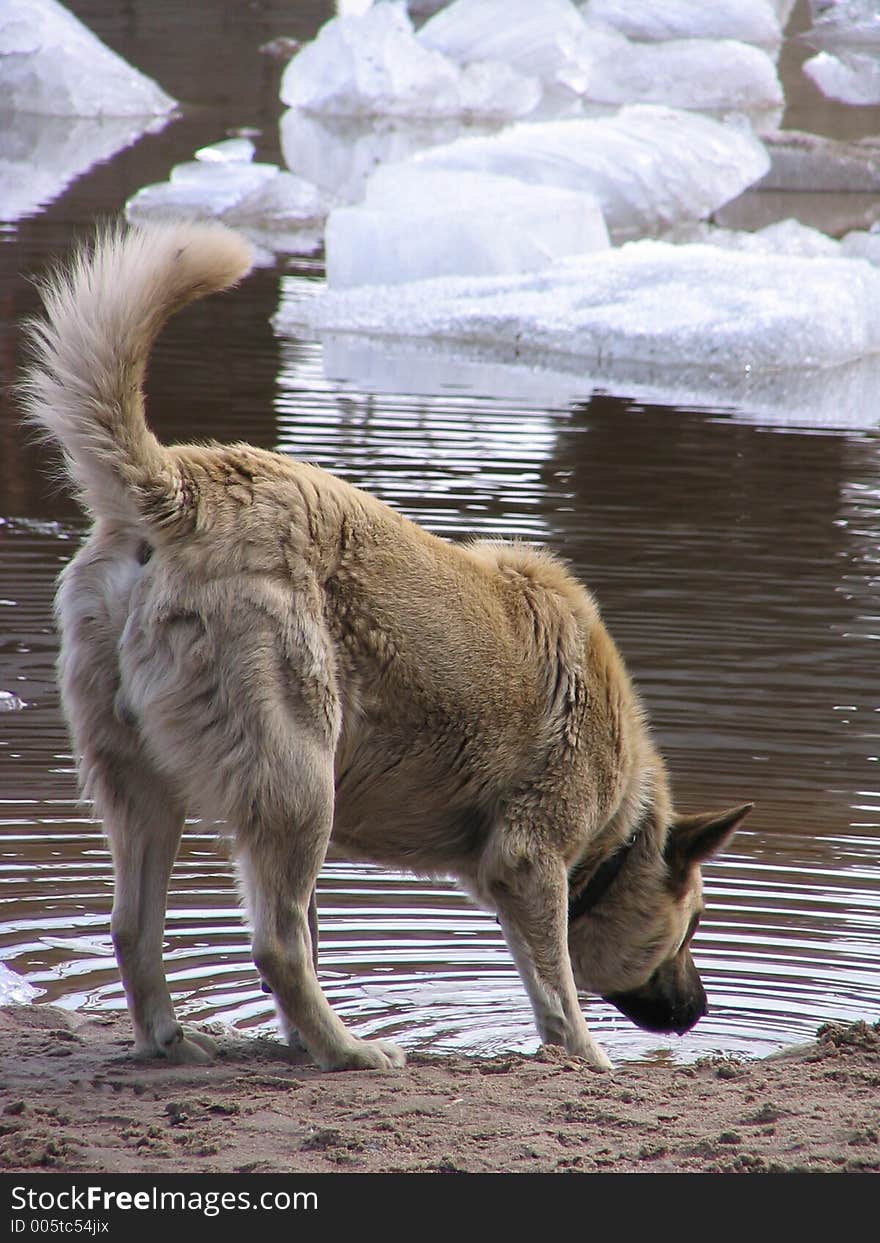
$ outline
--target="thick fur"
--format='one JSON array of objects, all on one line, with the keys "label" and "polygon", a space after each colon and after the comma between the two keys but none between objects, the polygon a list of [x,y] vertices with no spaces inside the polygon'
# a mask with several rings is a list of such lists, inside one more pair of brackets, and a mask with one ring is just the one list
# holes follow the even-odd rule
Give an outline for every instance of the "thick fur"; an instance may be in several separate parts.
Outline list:
[{"label": "thick fur", "polygon": [[[602,1068],[610,1064],[587,1030],[576,987],[607,995],[654,1029],[685,1030],[706,1008],[687,943],[701,905],[699,861],[721,846],[747,809],[697,822],[674,816],[662,761],[651,742],[641,705],[591,596],[554,557],[513,543],[450,544],[424,531],[372,497],[313,466],[247,446],[161,446],[145,425],[142,384],[151,344],[165,319],[189,300],[236,283],[251,265],[247,243],[221,226],[178,225],[106,234],[43,287],[46,318],[31,327],[33,361],[24,384],[29,416],[57,440],[95,528],[60,580],[57,612],[62,638],[60,678],[85,793],[104,817],[117,879],[111,928],[140,1052],[191,1061],[211,1056],[207,1041],[180,1029],[168,994],[161,953],[167,885],[186,813],[227,822],[252,923],[254,956],[289,1038],[298,1033],[320,1066],[388,1068],[404,1061],[395,1045],[355,1039],[334,1014],[317,983],[314,885],[331,837],[344,852],[415,871],[453,875],[498,918],[530,997],[541,1037]],[[597,905],[568,927],[568,897],[635,832],[638,836],[618,876]]]}]

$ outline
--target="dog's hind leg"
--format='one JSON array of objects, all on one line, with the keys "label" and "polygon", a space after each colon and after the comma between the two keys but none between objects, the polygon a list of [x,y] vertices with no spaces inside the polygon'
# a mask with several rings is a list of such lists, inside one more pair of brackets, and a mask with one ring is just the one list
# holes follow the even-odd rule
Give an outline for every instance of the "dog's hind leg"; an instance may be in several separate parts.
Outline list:
[{"label": "dog's hind leg", "polygon": [[320,796],[314,787],[315,765],[303,765],[312,772],[312,809],[306,815],[300,790],[296,815],[271,825],[264,817],[237,832],[239,874],[252,921],[254,962],[273,996],[284,1034],[294,1044],[298,1037],[318,1064],[325,1070],[358,1069],[388,1069],[405,1064],[403,1052],[390,1042],[359,1039],[352,1035],[333,1011],[320,986],[316,971],[316,913],[314,883],[324,856],[332,822],[333,796],[332,763],[327,758]]},{"label": "dog's hind leg", "polygon": [[136,723],[120,690],[118,646],[132,592],[142,571],[135,542],[123,536],[113,541],[93,536],[63,573],[56,608],[62,635],[60,670],[63,698],[77,753],[82,788],[103,821],[113,858],[115,880],[111,932],[140,1056],[161,1055],[178,1062],[207,1060],[213,1044],[207,1036],[185,1035],[176,1019],[164,972],[162,949],[168,882],[185,818],[179,799],[146,752]]},{"label": "dog's hind leg", "polygon": [[112,937],[135,1034],[135,1053],[140,1056],[163,1056],[176,1063],[208,1061],[215,1050],[213,1041],[203,1034],[183,1029],[176,1018],[165,975],[162,951],[168,884],[184,821],[183,810],[144,756],[136,767],[129,764],[117,774],[94,773],[92,784],[100,804],[114,861],[115,889],[111,925]]},{"label": "dog's hind leg", "polygon": [[513,857],[504,852],[488,852],[484,862],[483,887],[495,907],[506,941],[530,999],[540,1037],[544,1043],[562,1045],[568,1053],[585,1058],[596,1069],[609,1070],[612,1063],[590,1034],[579,1003],[567,944],[567,874],[563,861],[536,851],[526,850]]}]

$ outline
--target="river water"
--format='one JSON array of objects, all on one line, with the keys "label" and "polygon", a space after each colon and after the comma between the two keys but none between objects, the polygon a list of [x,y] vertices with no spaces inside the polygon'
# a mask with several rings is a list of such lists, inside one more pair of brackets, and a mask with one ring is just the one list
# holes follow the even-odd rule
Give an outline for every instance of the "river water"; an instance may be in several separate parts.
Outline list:
[{"label": "river water", "polygon": [[[877,1019],[880,988],[880,471],[878,410],[849,411],[820,425],[791,411],[654,407],[576,378],[554,390],[515,376],[487,396],[478,372],[436,365],[416,383],[359,380],[315,341],[277,338],[270,323],[292,283],[321,277],[320,256],[285,259],[256,273],[236,294],[192,307],[170,325],[156,351],[148,386],[151,423],[162,439],[243,439],[317,461],[444,535],[505,535],[537,540],[562,553],[589,584],[644,696],[683,811],[755,800],[757,808],[726,854],[705,867],[708,909],[693,947],[710,996],[711,1012],[685,1039],[646,1036],[601,1002],[586,1001],[591,1024],[614,1058],[692,1058],[711,1052],[758,1055],[811,1037],[824,1020]],[[113,872],[99,826],[77,802],[73,764],[54,680],[53,582],[86,529],[83,519],[20,428],[9,396],[0,410],[0,693],[0,846],[0,961],[39,989],[38,1000],[73,1007],[121,1008],[124,1002],[108,935]],[[0,356],[7,381],[20,361],[16,321],[36,306],[27,280],[99,217],[115,214],[130,194],[233,127],[259,128],[258,157],[278,160],[278,65],[256,49],[278,33],[308,39],[331,12],[327,6],[88,2],[71,6],[101,37],[187,104],[180,119],[84,175],[48,206],[0,229]],[[453,886],[333,859],[319,881],[322,983],[335,1006],[360,1034],[391,1035],[408,1048],[482,1053],[537,1046],[528,1005],[494,919],[474,908]],[[171,883],[166,940],[167,970],[180,1013],[271,1032],[274,1019],[251,960],[229,859],[206,825],[189,824]],[[832,106],[798,79],[795,47],[782,55],[791,95],[786,124],[844,137],[877,131],[878,110]],[[800,196],[750,196],[727,215],[796,215]],[[866,210],[863,202],[833,195],[804,199],[804,218]]]}]

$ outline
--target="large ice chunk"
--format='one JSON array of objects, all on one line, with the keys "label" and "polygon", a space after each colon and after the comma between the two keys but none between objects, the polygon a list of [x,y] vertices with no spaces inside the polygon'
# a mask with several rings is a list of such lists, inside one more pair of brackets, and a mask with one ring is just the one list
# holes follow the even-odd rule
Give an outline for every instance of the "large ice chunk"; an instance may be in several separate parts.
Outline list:
[{"label": "large ice chunk", "polygon": [[826,97],[851,105],[864,106],[880,103],[880,56],[842,49],[839,55],[822,52],[804,62],[802,70]]},{"label": "large ice chunk", "polygon": [[804,35],[805,40],[821,51],[803,64],[803,71],[824,95],[832,99],[853,105],[871,105],[880,103],[880,10],[874,0],[839,0],[839,2],[812,6],[815,23]]},{"label": "large ice chunk", "polygon": [[242,139],[232,139],[200,149],[193,160],[173,167],[168,181],[144,187],[129,199],[126,205],[127,218],[134,223],[164,220],[216,218],[243,230],[271,250],[305,253],[315,250],[320,243],[320,232],[334,200],[312,184],[272,164],[251,162],[254,144]]},{"label": "large ice chunk", "polygon": [[[568,0],[457,0],[429,21],[419,33],[419,40],[463,65],[484,58],[496,58],[538,77],[546,88],[564,88],[588,100],[605,103],[655,102],[697,109],[764,109],[782,106],[783,96],[772,59],[761,49],[733,39],[681,39],[660,43],[633,43],[615,27],[591,16],[587,8],[587,21]],[[765,7],[765,16],[778,35],[778,25]]]},{"label": "large ice chunk", "polygon": [[56,0],[4,0],[0,7],[0,109],[52,116],[91,117],[141,117],[165,115],[175,107],[175,101],[153,81],[136,70],[105,45]]},{"label": "large ice chunk", "polygon": [[478,172],[420,169],[411,163],[380,168],[368,183],[365,204],[335,210],[328,219],[325,238],[326,269],[329,284],[336,287],[375,283],[388,284],[453,274],[488,275],[534,271],[544,267],[555,258],[606,248],[610,243],[599,203],[590,195],[553,187],[531,186],[511,178]]},{"label": "large ice chunk", "polygon": [[588,366],[632,365],[710,370],[718,373],[828,367],[880,352],[880,270],[858,259],[808,258],[643,240],[588,256],[560,261],[534,275],[480,278],[450,278],[330,292],[294,306],[280,323],[287,330],[295,320],[320,333],[352,333],[458,344],[495,360],[545,361],[554,356],[576,356]]},{"label": "large ice chunk", "polygon": [[532,185],[555,186],[593,194],[599,199],[609,231],[618,238],[657,231],[681,221],[705,217],[764,175],[769,167],[768,155],[749,127],[727,124],[696,114],[646,104],[623,108],[614,116],[511,126],[496,136],[464,139],[417,154],[413,162],[425,170],[441,168],[488,172],[513,177]]},{"label": "large ice chunk", "polygon": [[780,15],[770,0],[687,0],[664,0],[660,5],[651,0],[589,0],[579,7],[585,16],[599,19],[613,26],[631,39],[642,41],[658,41],[693,38],[710,39],[731,39],[766,47],[776,47],[781,41]]},{"label": "large ice chunk", "polygon": [[282,78],[280,93],[285,104],[319,114],[343,116],[376,115],[434,117],[467,115],[517,117],[530,113],[541,98],[541,86],[535,78],[500,62],[480,62],[461,67],[419,41],[402,4],[381,3],[360,16],[340,16],[323,25],[315,40],[305,46],[289,63]]},{"label": "large ice chunk", "polygon": [[422,44],[461,64],[484,60],[504,62],[524,74],[537,77],[545,86],[565,88],[580,95],[588,88],[593,62],[588,35],[581,16],[571,0],[463,0],[455,0],[421,27],[418,37]]},{"label": "large ice chunk", "polygon": [[747,43],[731,40],[699,39],[680,39],[644,44],[632,42],[610,26],[596,22],[587,27],[595,60],[585,97],[596,102],[617,104],[639,102],[667,104],[674,107],[707,110],[765,111],[782,108],[784,97],[774,63],[766,51]]}]

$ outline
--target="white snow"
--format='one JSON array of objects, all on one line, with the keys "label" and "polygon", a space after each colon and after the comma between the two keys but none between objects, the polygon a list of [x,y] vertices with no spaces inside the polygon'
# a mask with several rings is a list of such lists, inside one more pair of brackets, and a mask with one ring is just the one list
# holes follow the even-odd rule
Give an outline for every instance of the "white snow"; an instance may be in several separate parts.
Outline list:
[{"label": "white snow", "polygon": [[880,271],[861,260],[738,251],[697,244],[678,246],[644,239],[619,248],[555,263],[535,275],[475,278],[444,277],[429,281],[328,292],[280,312],[278,323],[283,332],[300,323],[313,331],[414,339],[463,347],[493,361],[547,362],[555,356],[579,358],[586,367],[630,366],[711,371],[719,373],[829,367],[880,352]]},{"label": "white snow", "polygon": [[396,115],[432,117],[469,115],[515,117],[530,113],[541,97],[541,86],[533,76],[517,72],[512,66],[497,61],[474,63],[461,68],[442,54],[425,46],[417,37],[403,5],[382,2],[360,16],[340,16],[326,23],[313,41],[305,46],[288,64],[282,78],[280,96],[286,105],[325,115]]},{"label": "white snow", "polygon": [[848,233],[842,238],[839,244],[841,253],[846,256],[854,258],[863,258],[880,267],[880,232],[874,230],[868,231],[856,230]]},{"label": "white snow", "polygon": [[607,229],[596,198],[567,189],[528,185],[518,180],[489,173],[424,169],[412,163],[381,167],[367,183],[365,204],[335,210],[327,221],[325,241],[327,279],[330,286],[339,287],[370,283],[388,284],[453,274],[486,275],[535,271],[557,258],[602,249],[609,245]]},{"label": "white snow", "polygon": [[615,27],[631,39],[643,41],[657,41],[694,38],[707,39],[731,39],[766,47],[775,47],[781,40],[780,17],[775,6],[768,0],[663,0],[662,4],[651,0],[590,0],[579,7],[585,16],[598,18]]},{"label": "white snow", "polygon": [[702,222],[674,230],[661,240],[684,244],[696,243],[757,254],[789,255],[804,257],[842,257],[841,244],[819,230],[805,225],[792,217],[753,231],[735,230],[716,227]]},{"label": "white snow", "polygon": [[175,108],[175,101],[152,80],[136,70],[105,45],[56,0],[4,0],[0,6],[0,109],[52,116],[79,117],[144,117],[165,115]]},{"label": "white snow", "polygon": [[770,161],[764,148],[747,126],[725,124],[698,114],[649,105],[635,105],[605,118],[516,124],[491,137],[463,139],[444,147],[436,147],[412,157],[415,165],[426,170],[440,168],[489,172],[514,177],[528,184],[554,186],[594,194],[600,202],[609,231],[620,238],[664,229],[682,220],[703,218],[766,174]]}]

